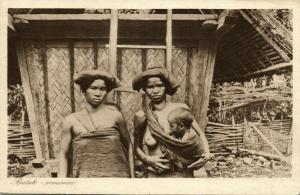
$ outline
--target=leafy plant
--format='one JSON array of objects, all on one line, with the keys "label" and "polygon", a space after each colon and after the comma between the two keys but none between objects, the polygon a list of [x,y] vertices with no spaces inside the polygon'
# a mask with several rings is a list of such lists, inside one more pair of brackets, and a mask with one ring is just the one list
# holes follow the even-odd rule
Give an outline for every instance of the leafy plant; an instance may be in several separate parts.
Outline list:
[{"label": "leafy plant", "polygon": [[24,96],[23,88],[18,84],[16,85],[10,85],[8,89],[7,101],[8,103],[8,115],[10,115],[11,116],[13,120],[21,120],[22,115],[22,111],[24,111],[26,110],[26,106]]}]

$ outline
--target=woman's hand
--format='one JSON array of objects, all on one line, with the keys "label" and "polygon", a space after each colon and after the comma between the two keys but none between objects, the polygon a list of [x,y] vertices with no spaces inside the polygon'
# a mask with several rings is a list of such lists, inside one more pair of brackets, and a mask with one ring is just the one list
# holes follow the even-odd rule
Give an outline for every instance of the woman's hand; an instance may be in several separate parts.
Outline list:
[{"label": "woman's hand", "polygon": [[170,167],[166,165],[164,165],[164,163],[168,163],[169,161],[170,160],[163,158],[166,156],[161,154],[162,155],[147,156],[147,159],[146,160],[148,165],[150,165],[156,172],[161,173],[165,171],[170,169]]},{"label": "woman's hand", "polygon": [[204,153],[198,160],[187,166],[187,168],[194,169],[198,169],[205,165],[206,162],[213,159],[214,157],[215,156],[211,153]]}]

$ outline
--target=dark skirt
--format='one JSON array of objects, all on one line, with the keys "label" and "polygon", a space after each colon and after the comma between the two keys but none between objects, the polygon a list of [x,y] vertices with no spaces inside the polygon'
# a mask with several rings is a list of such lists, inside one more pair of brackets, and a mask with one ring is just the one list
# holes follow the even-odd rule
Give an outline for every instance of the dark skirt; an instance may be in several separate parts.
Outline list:
[{"label": "dark skirt", "polygon": [[127,155],[122,143],[121,143],[119,131],[115,128],[106,128],[101,130],[84,132],[72,140],[71,177],[77,178],[98,177],[130,177],[130,172],[129,165],[128,161],[126,157]]}]

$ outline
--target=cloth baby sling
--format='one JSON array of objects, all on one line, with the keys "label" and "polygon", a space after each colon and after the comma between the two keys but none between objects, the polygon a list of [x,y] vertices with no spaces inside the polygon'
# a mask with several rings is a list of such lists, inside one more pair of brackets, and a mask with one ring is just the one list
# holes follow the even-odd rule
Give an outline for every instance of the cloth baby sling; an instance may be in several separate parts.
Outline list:
[{"label": "cloth baby sling", "polygon": [[184,166],[179,168],[185,168],[190,164],[194,162],[200,158],[204,151],[202,145],[200,141],[200,137],[196,134],[188,139],[186,140],[180,140],[173,137],[167,134],[159,123],[155,114],[152,110],[150,105],[148,105],[144,111],[146,115],[148,127],[153,137],[161,144],[165,147],[166,152],[172,160],[178,161]]}]

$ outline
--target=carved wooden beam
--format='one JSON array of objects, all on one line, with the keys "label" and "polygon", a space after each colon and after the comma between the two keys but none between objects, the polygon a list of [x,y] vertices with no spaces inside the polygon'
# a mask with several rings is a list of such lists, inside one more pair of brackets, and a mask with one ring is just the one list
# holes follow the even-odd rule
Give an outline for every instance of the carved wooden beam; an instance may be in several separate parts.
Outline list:
[{"label": "carved wooden beam", "polygon": [[11,30],[16,31],[13,24],[13,18],[9,13],[8,16],[8,26]]},{"label": "carved wooden beam", "polygon": [[239,15],[237,10],[225,10],[219,15],[218,22],[218,26],[216,30],[216,35],[217,39],[220,39],[236,25]]},{"label": "carved wooden beam", "polygon": [[[111,14],[14,14],[14,18],[19,18],[24,20],[33,21],[37,20],[50,21],[63,21],[68,20],[72,21],[79,20],[85,21],[96,20],[110,20],[111,16]],[[151,21],[155,20],[162,21],[167,21],[166,14],[118,14],[118,19],[121,20],[140,20]],[[218,18],[218,14],[173,14],[172,16],[172,20],[179,20],[198,21],[213,20]],[[17,23],[21,22],[22,21],[16,20],[17,21],[13,21]]]}]

